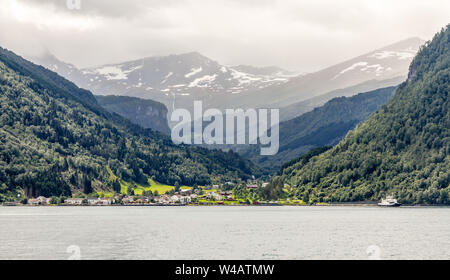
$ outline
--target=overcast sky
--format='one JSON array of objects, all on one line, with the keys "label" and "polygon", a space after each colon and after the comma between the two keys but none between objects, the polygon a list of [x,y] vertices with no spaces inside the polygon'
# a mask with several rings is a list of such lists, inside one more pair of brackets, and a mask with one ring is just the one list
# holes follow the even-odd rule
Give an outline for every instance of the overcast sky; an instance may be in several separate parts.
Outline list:
[{"label": "overcast sky", "polygon": [[47,49],[61,59],[81,67],[85,67],[118,62],[150,56],[174,54],[197,51],[226,65],[247,64],[258,66],[277,65],[291,70],[311,72],[401,40],[411,37],[419,37],[428,40],[441,28],[450,23],[450,0],[240,0],[81,0],[81,10],[69,9],[65,0],[0,0],[0,45],[23,55],[35,55]]}]

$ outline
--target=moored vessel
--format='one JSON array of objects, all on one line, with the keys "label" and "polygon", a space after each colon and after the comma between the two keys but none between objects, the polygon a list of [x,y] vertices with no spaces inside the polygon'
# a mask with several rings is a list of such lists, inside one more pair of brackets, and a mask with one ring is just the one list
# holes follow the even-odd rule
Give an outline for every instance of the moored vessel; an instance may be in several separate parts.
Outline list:
[{"label": "moored vessel", "polygon": [[384,199],[382,199],[381,203],[378,203],[378,206],[387,207],[397,207],[401,206],[401,203],[398,202],[397,199],[394,199],[393,196],[388,196]]}]

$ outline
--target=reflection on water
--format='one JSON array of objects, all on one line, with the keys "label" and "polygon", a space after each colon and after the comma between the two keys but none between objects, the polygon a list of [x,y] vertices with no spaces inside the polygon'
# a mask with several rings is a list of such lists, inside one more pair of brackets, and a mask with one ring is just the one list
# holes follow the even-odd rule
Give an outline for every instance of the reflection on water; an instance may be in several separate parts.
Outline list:
[{"label": "reflection on water", "polygon": [[186,259],[406,259],[450,259],[450,208],[401,208],[397,209],[352,207],[34,207],[0,207],[0,259]]}]

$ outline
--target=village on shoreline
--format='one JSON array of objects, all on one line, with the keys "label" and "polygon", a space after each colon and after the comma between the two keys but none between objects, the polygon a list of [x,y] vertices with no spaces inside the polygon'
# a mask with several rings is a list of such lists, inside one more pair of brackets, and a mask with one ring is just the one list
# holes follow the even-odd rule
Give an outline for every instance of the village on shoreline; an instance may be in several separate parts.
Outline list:
[{"label": "village on shoreline", "polygon": [[[303,206],[312,205],[312,203],[306,203],[297,199],[290,199],[271,201],[265,201],[261,200],[255,195],[256,191],[266,187],[268,183],[245,184],[238,196],[235,189],[229,190],[221,190],[220,185],[215,185],[198,188],[188,187],[179,188],[178,191],[172,190],[168,191],[161,195],[156,192],[143,192],[138,195],[134,194],[132,195],[120,194],[106,195],[98,193],[93,196],[79,194],[73,197],[50,197],[41,196],[34,198],[25,198],[20,203],[16,202],[11,202],[3,203],[4,206],[273,206],[294,205]],[[324,202],[318,205],[326,205]]]},{"label": "village on shoreline", "polygon": [[[59,206],[83,206],[87,207],[92,206],[338,206],[371,207],[379,205],[377,201],[348,202],[328,202],[316,199],[311,199],[307,202],[295,197],[290,197],[280,198],[276,200],[267,200],[261,199],[261,192],[270,184],[266,182],[248,180],[247,184],[242,181],[239,185],[231,182],[219,185],[189,187],[185,186],[177,188],[173,186],[163,185],[148,181],[154,186],[153,192],[149,189],[136,189],[128,184],[122,184],[121,193],[109,193],[97,192],[90,194],[77,193],[70,197],[51,197],[39,196],[35,198],[24,197],[20,202],[16,201],[4,202],[0,204],[0,206],[20,206],[24,207]],[[418,207],[441,206],[443,205],[403,205],[410,207]],[[291,188],[289,185],[285,184],[284,188]],[[164,194],[159,196],[159,191]]]},{"label": "village on shoreline", "polygon": [[314,201],[305,202],[300,199],[294,198],[289,198],[273,200],[264,200],[259,197],[258,193],[270,184],[266,182],[253,182],[241,185],[240,188],[230,188],[231,183],[229,182],[222,185],[214,185],[202,187],[183,187],[176,189],[171,189],[166,191],[160,196],[157,191],[144,191],[137,193],[132,192],[129,196],[126,191],[119,193],[96,193],[88,195],[80,193],[76,194],[72,197],[51,197],[39,196],[35,198],[25,198],[20,202],[5,202],[0,205],[4,206],[23,206],[27,207],[46,206],[372,206],[377,202],[348,203],[340,203],[336,204],[312,200]]}]

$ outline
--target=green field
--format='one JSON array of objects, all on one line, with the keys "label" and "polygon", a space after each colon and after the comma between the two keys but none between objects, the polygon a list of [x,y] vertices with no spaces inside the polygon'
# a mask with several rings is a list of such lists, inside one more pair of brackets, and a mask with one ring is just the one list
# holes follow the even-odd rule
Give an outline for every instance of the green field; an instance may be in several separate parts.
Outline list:
[{"label": "green field", "polygon": [[[135,194],[136,195],[142,195],[143,191],[149,191],[149,190],[153,192],[157,191],[159,195],[165,194],[175,189],[175,187],[159,183],[151,179],[148,179],[148,184],[144,185],[130,182],[127,182],[123,180],[120,180],[121,188],[121,193],[123,194],[127,194],[128,187],[131,185],[135,185],[137,186],[133,189]],[[110,180],[114,181],[119,178],[118,177],[114,175],[110,168],[108,167],[107,166],[107,170],[110,176]],[[189,187],[181,187],[184,188],[191,188]]]},{"label": "green field", "polygon": [[[157,191],[159,195],[165,194],[175,189],[175,187],[159,183],[151,179],[148,179],[148,183],[147,185],[135,184],[133,184],[137,186],[133,189],[136,196],[137,195],[142,195],[144,190],[145,191],[152,191],[152,193],[156,193],[154,192]],[[127,194],[127,191],[128,187],[133,183],[126,182],[122,180],[120,181],[121,187],[121,193],[126,194]]]}]

